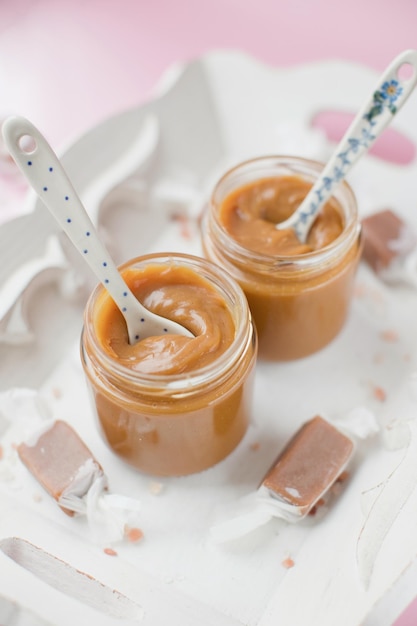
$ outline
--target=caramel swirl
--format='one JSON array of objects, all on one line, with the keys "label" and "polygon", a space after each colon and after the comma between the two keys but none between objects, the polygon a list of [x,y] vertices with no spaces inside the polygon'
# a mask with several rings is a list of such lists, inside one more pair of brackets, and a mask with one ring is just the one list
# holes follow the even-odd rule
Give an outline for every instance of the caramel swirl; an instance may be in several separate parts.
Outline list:
[{"label": "caramel swirl", "polygon": [[175,321],[189,329],[196,336],[192,338],[170,334],[145,338],[133,345],[129,344],[126,325],[123,317],[116,305],[107,293],[103,292],[97,306],[95,329],[100,343],[108,355],[132,370],[147,374],[176,374],[192,372],[213,362],[232,344],[235,334],[234,321],[225,301],[216,289],[195,272],[183,266],[150,264],[143,269],[130,268],[123,271],[123,277],[140,302],[152,312]]},{"label": "caramel swirl", "polygon": [[224,199],[219,212],[219,220],[230,236],[244,247],[254,252],[268,255],[291,256],[305,254],[326,247],[342,233],[344,225],[340,207],[334,198],[330,199],[323,207],[312,226],[305,244],[300,243],[293,228],[279,230],[274,226],[290,217],[306,196],[311,187],[309,182],[298,176],[283,176],[256,180],[234,190]]}]

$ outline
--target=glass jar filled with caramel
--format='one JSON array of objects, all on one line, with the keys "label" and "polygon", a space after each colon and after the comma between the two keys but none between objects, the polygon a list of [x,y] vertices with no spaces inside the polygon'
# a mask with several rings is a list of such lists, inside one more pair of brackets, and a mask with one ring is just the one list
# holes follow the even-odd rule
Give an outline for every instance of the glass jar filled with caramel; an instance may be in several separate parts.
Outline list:
[{"label": "glass jar filled with caramel", "polygon": [[293,229],[277,229],[276,224],[288,218],[301,203],[324,166],[317,162],[295,157],[273,156],[258,158],[242,163],[225,173],[214,188],[202,225],[203,248],[206,257],[229,272],[246,294],[258,333],[260,357],[268,360],[285,361],[307,356],[323,348],[336,337],[344,325],[352,296],[354,278],[361,251],[360,225],[355,197],[347,182],[341,182],[330,200],[326,203],[312,226],[306,244],[300,243]]},{"label": "glass jar filled with caramel", "polygon": [[206,469],[225,458],[239,443],[246,431],[250,418],[254,369],[257,352],[256,336],[246,298],[238,284],[226,273],[204,259],[182,254],[161,255],[153,254],[135,259],[121,266],[120,270],[126,282],[143,305],[154,312],[182,324],[192,332],[193,338],[170,334],[146,338],[133,345],[129,344],[125,322],[114,302],[102,286],[96,287],[86,306],[81,344],[82,361],[102,435],[112,450],[128,463],[149,474],[162,476],[191,474]]}]

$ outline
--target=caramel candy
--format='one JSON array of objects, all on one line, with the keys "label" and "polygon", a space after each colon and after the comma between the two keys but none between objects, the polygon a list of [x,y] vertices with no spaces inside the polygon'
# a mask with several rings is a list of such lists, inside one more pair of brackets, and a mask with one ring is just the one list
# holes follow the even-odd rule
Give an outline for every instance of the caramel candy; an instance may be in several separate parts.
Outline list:
[{"label": "caramel candy", "polygon": [[[21,443],[17,450],[20,458],[27,468],[44,488],[58,503],[64,512],[72,516],[77,507],[72,508],[73,502],[85,496],[93,483],[97,478],[104,477],[104,472],[87,447],[77,434],[66,422],[58,420],[47,430],[40,434],[36,441],[27,443]],[[63,506],[64,501],[70,507]]]},{"label": "caramel candy", "polygon": [[325,494],[343,472],[353,453],[354,447],[353,441],[320,416],[316,416],[301,427],[283,450],[261,483],[261,489],[266,490],[269,495],[285,504],[289,513],[288,517],[294,516],[298,517],[306,515]]},{"label": "caramel candy", "polygon": [[366,262],[378,273],[386,269],[399,257],[406,255],[412,250],[416,243],[416,237],[402,219],[392,211],[388,209],[376,213],[367,217],[362,220],[363,236],[364,240],[363,257]]}]

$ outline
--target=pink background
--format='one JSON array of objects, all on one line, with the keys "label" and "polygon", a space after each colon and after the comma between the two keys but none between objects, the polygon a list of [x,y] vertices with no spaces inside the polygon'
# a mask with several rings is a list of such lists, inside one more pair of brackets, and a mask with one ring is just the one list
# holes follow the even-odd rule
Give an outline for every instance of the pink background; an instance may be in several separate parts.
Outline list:
[{"label": "pink background", "polygon": [[[332,58],[350,60],[381,70],[402,50],[417,47],[417,0],[227,0],[65,0],[0,0],[0,118],[12,114],[25,115],[42,130],[57,150],[85,131],[110,115],[140,103],[151,97],[152,90],[165,70],[175,62],[189,60],[215,48],[241,49],[270,64],[284,66]],[[413,603],[395,626],[415,626],[417,622],[417,603]],[[7,218],[20,209],[16,206],[8,213]]]},{"label": "pink background", "polygon": [[332,57],[361,62],[381,71],[400,50],[417,46],[417,0],[218,0],[50,0],[0,0],[0,116],[11,113],[26,115],[45,132],[54,144],[67,141],[111,114],[139,103],[150,97],[152,89],[166,68],[176,61],[188,60],[214,48],[243,49],[265,62],[284,66]]}]

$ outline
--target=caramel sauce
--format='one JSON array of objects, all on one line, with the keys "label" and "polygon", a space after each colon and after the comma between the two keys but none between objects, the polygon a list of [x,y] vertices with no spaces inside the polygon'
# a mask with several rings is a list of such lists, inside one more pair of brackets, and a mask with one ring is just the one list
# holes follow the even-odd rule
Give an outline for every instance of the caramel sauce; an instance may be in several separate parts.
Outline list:
[{"label": "caramel sauce", "polygon": [[312,226],[305,244],[300,243],[293,228],[277,229],[275,225],[290,217],[306,196],[312,184],[298,176],[284,176],[282,177],[266,178],[251,182],[231,192],[224,200],[220,207],[219,216],[220,222],[230,236],[244,247],[254,252],[268,255],[289,256],[305,254],[326,247],[343,232],[343,220],[341,211],[335,199],[331,198],[323,207]]},{"label": "caramel sauce", "polygon": [[203,278],[188,268],[176,265],[164,266],[150,264],[140,271],[130,268],[123,272],[124,279],[138,299],[145,307],[157,314],[175,321],[187,328],[196,336],[192,338],[170,334],[145,338],[133,345],[129,344],[126,324],[121,313],[111,298],[104,291],[97,305],[95,325],[97,336],[104,350],[113,358],[132,370],[149,374],[175,374],[192,372],[213,362],[231,345],[235,335],[234,322],[225,302],[217,291]]}]

